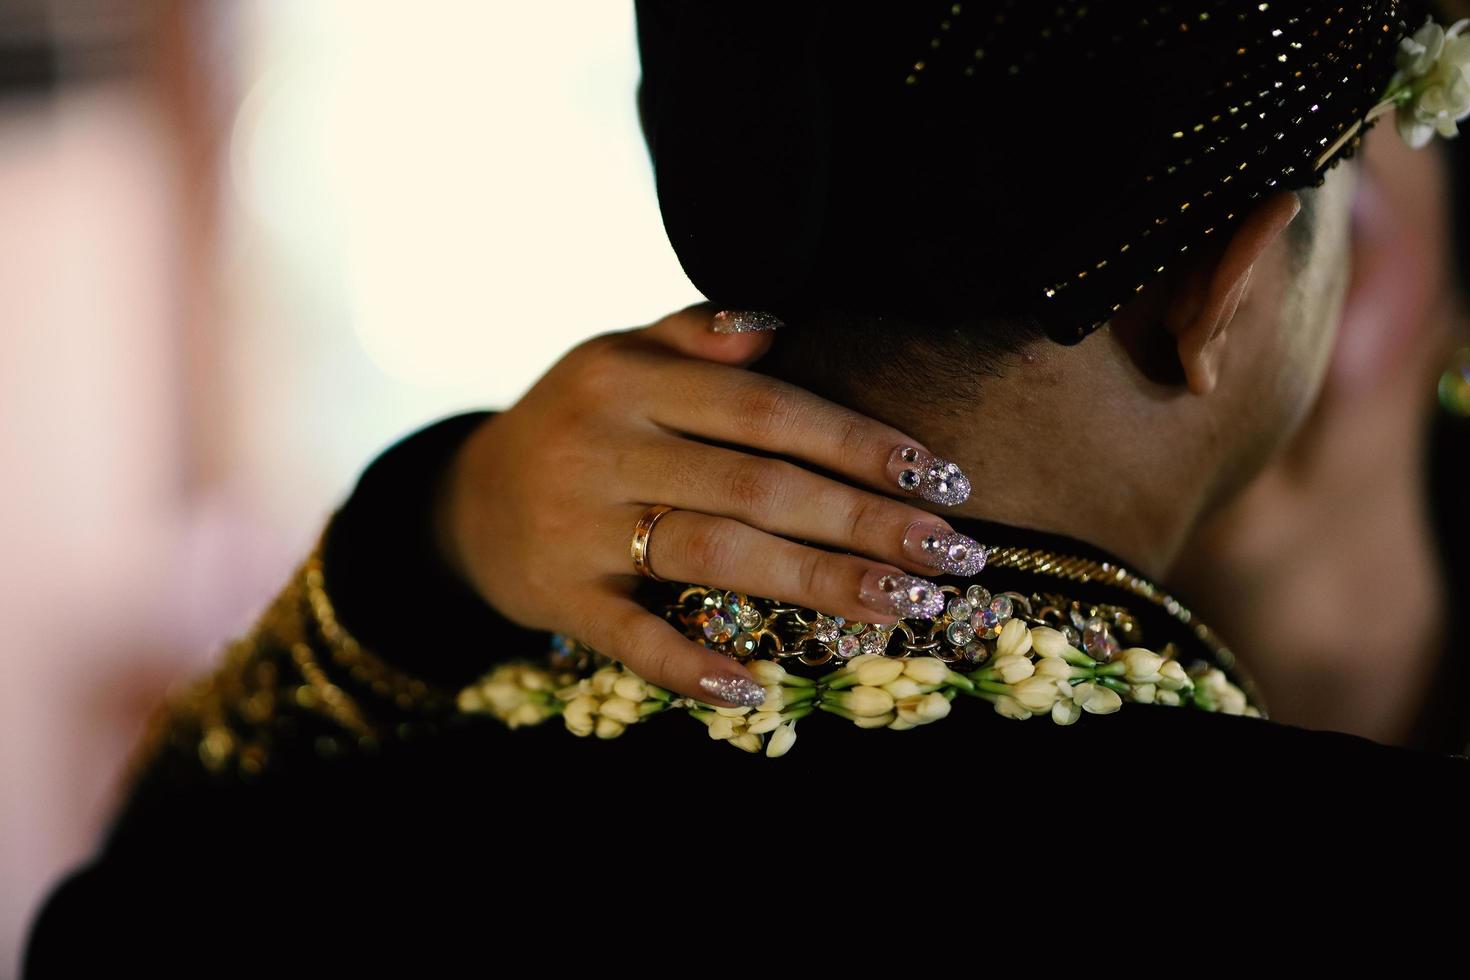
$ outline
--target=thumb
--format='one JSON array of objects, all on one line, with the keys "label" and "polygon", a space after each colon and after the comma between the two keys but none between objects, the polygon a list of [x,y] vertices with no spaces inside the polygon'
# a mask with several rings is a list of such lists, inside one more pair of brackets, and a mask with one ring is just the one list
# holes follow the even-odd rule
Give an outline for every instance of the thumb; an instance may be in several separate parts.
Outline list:
[{"label": "thumb", "polygon": [[636,333],[690,357],[737,366],[752,363],[768,350],[780,321],[769,314],[750,311],[717,311],[710,303],[700,303],[669,315]]}]

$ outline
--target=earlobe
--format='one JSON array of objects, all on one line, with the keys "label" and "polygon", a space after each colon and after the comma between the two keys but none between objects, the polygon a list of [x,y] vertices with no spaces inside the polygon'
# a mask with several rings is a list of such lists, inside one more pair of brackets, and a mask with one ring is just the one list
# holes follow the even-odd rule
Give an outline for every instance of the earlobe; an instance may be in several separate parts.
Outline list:
[{"label": "earlobe", "polygon": [[1267,199],[1248,215],[1213,261],[1203,263],[1172,298],[1164,319],[1167,329],[1174,335],[1181,369],[1191,392],[1200,396],[1211,392],[1217,383],[1228,329],[1246,295],[1255,264],[1296,216],[1302,206],[1296,193],[1284,192]]}]

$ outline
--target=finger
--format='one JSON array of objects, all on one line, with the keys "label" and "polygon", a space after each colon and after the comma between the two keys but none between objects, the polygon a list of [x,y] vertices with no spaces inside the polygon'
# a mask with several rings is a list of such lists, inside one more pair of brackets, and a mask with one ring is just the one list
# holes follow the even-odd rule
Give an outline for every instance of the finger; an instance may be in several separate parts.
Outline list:
[{"label": "finger", "polygon": [[595,606],[591,619],[579,638],[596,650],[619,661],[644,680],[679,694],[724,707],[757,707],[764,701],[764,693],[749,670],[733,659],[692,642],[670,624],[629,599],[617,598]]},{"label": "finger", "polygon": [[[658,577],[767,597],[859,622],[891,623],[900,617],[938,614],[939,587],[925,579],[907,575],[896,567],[856,556],[834,553],[792,542],[731,519],[677,509],[662,516],[649,540],[646,558],[648,568]],[[910,599],[910,588],[924,593]]]},{"label": "finger", "polygon": [[719,311],[708,303],[688,307],[632,334],[630,338],[655,342],[685,356],[730,365],[742,366],[752,362],[768,350],[778,321],[749,314],[732,315],[731,311]]},{"label": "finger", "polygon": [[770,533],[858,553],[914,571],[971,577],[982,571],[985,553],[980,543],[955,531],[946,521],[916,507],[821,476],[786,461],[688,441],[662,439],[643,448],[624,453],[617,461],[623,472],[621,483],[641,500],[655,500],[676,508],[728,517]]},{"label": "finger", "polygon": [[970,494],[970,480],[956,464],[933,456],[921,444],[896,429],[782,381],[721,365],[696,361],[686,362],[686,371],[668,372],[666,359],[653,359],[640,387],[650,391],[658,383],[647,408],[651,419],[664,427],[701,437],[758,449],[807,462],[863,484],[949,506],[964,502]]}]

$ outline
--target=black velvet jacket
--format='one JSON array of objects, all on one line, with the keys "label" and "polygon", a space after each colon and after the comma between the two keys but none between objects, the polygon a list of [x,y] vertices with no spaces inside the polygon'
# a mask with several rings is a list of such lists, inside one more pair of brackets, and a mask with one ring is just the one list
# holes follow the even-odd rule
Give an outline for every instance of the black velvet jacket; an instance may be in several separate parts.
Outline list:
[{"label": "black velvet jacket", "polygon": [[[904,835],[935,845],[913,868],[983,856],[978,868],[1021,867],[1030,880],[1094,853],[1159,869],[1186,867],[1207,843],[1210,862],[1257,852],[1248,840],[1316,849],[1333,833],[1358,831],[1364,809],[1389,803],[1424,829],[1440,819],[1464,822],[1470,758],[1390,747],[1360,737],[1186,708],[1137,704],[1063,728],[1042,717],[1018,723],[976,701],[957,705],[949,718],[902,733],[864,730],[829,715],[805,720],[794,751],[778,760],[747,754],[706,737],[689,718],[655,718],[611,740],[573,737],[559,722],[512,730],[490,717],[444,709],[406,711],[390,685],[335,663],[297,614],[305,600],[293,585],[226,659],[228,668],[161,717],[137,761],[131,792],[94,858],[54,889],[32,930],[26,960],[31,976],[79,976],[94,956],[161,967],[189,962],[198,949],[283,952],[303,936],[279,925],[299,920],[340,959],[372,958],[370,936],[337,933],[363,908],[437,907],[466,884],[478,898],[516,896],[506,915],[525,940],[554,941],[567,902],[614,917],[655,901],[665,924],[685,921],[706,904],[681,902],[669,875],[748,890],[790,880],[841,893],[860,840],[894,876],[904,871]],[[505,658],[541,656],[550,637],[505,621],[436,563],[425,519],[437,474],[483,413],[448,418],[400,442],[376,460],[327,528],[322,568],[340,622],[368,648],[431,691],[453,692]],[[1101,554],[1083,543],[960,519],[954,525],[984,541]],[[1154,641],[1199,647],[1190,632],[1165,615],[1144,622]],[[332,689],[354,700],[360,717],[331,708]],[[1022,575],[991,586],[1026,588]]]}]

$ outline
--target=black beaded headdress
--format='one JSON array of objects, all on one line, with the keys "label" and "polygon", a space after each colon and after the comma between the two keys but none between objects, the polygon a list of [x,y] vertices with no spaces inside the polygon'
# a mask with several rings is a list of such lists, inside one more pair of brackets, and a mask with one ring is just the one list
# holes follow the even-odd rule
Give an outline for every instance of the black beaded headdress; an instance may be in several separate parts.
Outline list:
[{"label": "black beaded headdress", "polygon": [[1222,237],[1264,194],[1319,185],[1327,168],[1355,150],[1366,116],[1393,77],[1398,43],[1426,14],[1415,0],[1215,0],[1052,2],[1037,0],[874,3],[640,0],[639,21],[644,77],[640,100],[667,231],[689,277],[707,297],[725,307],[772,310],[846,306],[941,324],[974,321],[976,313],[1035,322],[1060,343],[1076,342],[1100,325],[1180,255]]}]

